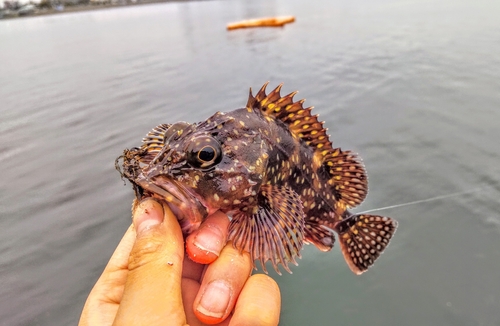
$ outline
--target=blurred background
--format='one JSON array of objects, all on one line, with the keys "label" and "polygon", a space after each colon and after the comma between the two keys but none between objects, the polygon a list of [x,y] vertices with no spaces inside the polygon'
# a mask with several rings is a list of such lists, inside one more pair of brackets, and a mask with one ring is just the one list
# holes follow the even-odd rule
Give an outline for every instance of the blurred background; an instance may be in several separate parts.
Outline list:
[{"label": "blurred background", "polygon": [[[385,0],[256,0],[172,2],[0,20],[0,165],[1,169],[0,208],[0,325],[75,325],[87,296],[129,224],[133,192],[114,169],[114,160],[124,149],[139,145],[143,136],[155,125],[180,121],[202,121],[217,111],[228,111],[245,106],[249,87],[256,89],[269,80],[271,87],[284,82],[283,92],[300,91],[296,98],[305,98],[326,123],[334,145],[360,153],[366,165],[370,181],[370,194],[357,212],[464,192],[460,195],[376,212],[399,220],[399,228],[388,249],[369,272],[357,277],[349,270],[337,246],[327,254],[307,245],[293,275],[274,276],[282,289],[282,325],[500,325],[500,2],[484,0],[405,1]],[[266,28],[226,31],[225,24],[242,19],[295,14],[297,21],[282,28]]]}]

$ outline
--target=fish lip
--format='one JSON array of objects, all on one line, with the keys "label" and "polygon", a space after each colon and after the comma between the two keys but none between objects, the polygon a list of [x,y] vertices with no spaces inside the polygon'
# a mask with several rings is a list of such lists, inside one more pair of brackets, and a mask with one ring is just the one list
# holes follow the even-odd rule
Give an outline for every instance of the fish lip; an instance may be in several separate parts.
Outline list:
[{"label": "fish lip", "polygon": [[208,214],[209,210],[203,199],[198,196],[189,188],[167,176],[161,175],[161,184],[148,178],[142,173],[136,178],[135,182],[154,198],[160,199],[166,203],[180,222],[183,233],[188,234],[196,230]]},{"label": "fish lip", "polygon": [[174,205],[179,206],[183,198],[174,190],[170,189],[170,191],[159,186],[146,177],[141,173],[134,181],[141,187],[148,192],[154,194],[158,195],[164,200],[168,203],[170,203]]}]

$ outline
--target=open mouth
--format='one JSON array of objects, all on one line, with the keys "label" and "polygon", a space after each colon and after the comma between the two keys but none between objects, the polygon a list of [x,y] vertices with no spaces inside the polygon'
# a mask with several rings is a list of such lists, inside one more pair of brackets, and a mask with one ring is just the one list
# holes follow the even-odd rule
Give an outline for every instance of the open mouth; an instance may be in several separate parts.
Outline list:
[{"label": "open mouth", "polygon": [[141,173],[135,180],[136,184],[143,188],[144,192],[144,197],[148,196],[162,200],[166,202],[179,221],[182,230],[184,234],[188,234],[197,229],[203,220],[208,214],[208,210],[202,199],[178,182],[165,176],[161,176],[155,177],[153,181],[149,179]]}]

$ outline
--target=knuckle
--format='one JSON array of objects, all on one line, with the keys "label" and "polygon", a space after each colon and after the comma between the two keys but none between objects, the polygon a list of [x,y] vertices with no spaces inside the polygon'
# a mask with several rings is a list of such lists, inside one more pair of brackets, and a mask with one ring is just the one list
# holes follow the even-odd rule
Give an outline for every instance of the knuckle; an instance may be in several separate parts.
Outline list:
[{"label": "knuckle", "polygon": [[128,268],[130,272],[131,271],[135,270],[142,266],[150,264],[154,262],[158,261],[159,257],[163,247],[163,241],[156,237],[151,238],[142,238],[137,240],[133,248],[129,258]]},{"label": "knuckle", "polygon": [[222,261],[231,266],[231,270],[233,270],[238,273],[240,273],[243,271],[247,271],[249,275],[252,269],[252,265],[249,253],[245,252],[241,252],[237,249],[232,246],[232,244],[227,244],[223,249],[220,256],[218,260]]}]

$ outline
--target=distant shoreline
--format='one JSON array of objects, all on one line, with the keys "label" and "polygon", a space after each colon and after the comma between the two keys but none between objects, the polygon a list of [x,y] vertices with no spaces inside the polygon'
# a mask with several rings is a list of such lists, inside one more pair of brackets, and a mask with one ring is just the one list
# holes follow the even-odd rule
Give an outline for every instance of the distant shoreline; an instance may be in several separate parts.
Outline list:
[{"label": "distant shoreline", "polygon": [[63,10],[59,10],[52,8],[37,8],[32,14],[24,15],[19,15],[14,13],[5,15],[5,10],[3,18],[0,13],[0,21],[13,19],[24,18],[36,17],[50,15],[54,15],[77,12],[90,11],[113,8],[121,8],[125,7],[136,6],[159,3],[182,2],[190,2],[194,0],[140,0],[135,3],[130,2],[124,3],[110,4],[112,3],[104,4],[85,4],[65,6]]}]

